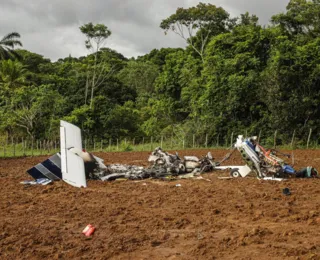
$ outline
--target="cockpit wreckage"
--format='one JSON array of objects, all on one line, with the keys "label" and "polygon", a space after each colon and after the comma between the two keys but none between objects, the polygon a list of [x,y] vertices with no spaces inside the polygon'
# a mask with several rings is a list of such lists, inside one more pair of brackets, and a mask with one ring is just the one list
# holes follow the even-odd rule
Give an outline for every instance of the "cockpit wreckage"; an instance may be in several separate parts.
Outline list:
[{"label": "cockpit wreckage", "polygon": [[[81,132],[79,128],[65,121],[60,121],[60,152],[52,156],[43,162],[38,164],[27,171],[36,181],[45,179],[53,181],[62,179],[69,184],[76,187],[87,187],[87,180],[92,179],[106,181],[111,181],[119,179],[139,180],[149,178],[164,179],[193,177],[205,172],[211,172],[217,170],[230,170],[230,177],[234,178],[241,177],[245,177],[250,174],[254,174],[261,179],[267,179],[281,180],[288,177],[318,177],[318,173],[315,168],[311,167],[304,168],[299,171],[294,170],[292,166],[286,164],[284,160],[278,157],[275,150],[268,150],[259,145],[255,137],[249,138],[245,138],[239,135],[232,151],[225,156],[220,162],[215,162],[210,152],[202,158],[191,156],[184,156],[182,160],[178,154],[170,154],[164,151],[159,147],[152,152],[148,159],[151,165],[145,168],[139,166],[131,165],[115,164],[105,165],[102,159],[82,150]],[[228,160],[234,151],[239,151],[246,165],[238,166],[221,166],[224,161]],[[289,155],[283,154],[282,155],[289,157]]]}]

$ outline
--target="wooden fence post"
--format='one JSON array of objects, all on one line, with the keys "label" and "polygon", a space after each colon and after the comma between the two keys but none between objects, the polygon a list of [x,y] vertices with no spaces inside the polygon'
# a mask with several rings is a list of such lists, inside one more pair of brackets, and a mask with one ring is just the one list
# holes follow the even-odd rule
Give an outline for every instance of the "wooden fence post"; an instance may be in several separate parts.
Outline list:
[{"label": "wooden fence post", "polygon": [[153,149],[153,137],[151,137],[151,152]]},{"label": "wooden fence post", "polygon": [[9,146],[8,148],[9,144],[9,135],[6,139],[6,154],[9,153]]},{"label": "wooden fence post", "polygon": [[311,137],[312,131],[311,127],[309,133],[309,134],[307,142],[307,150],[309,147],[309,142]]},{"label": "wooden fence post", "polygon": [[231,141],[230,146],[232,149],[233,143],[233,137],[234,133],[232,132],[231,136],[231,140],[229,141]]},{"label": "wooden fence post", "polygon": [[16,143],[13,138],[13,155],[15,158],[16,154]]},{"label": "wooden fence post", "polygon": [[206,138],[205,141],[206,139],[205,144],[206,149],[208,145],[208,134],[206,134]]},{"label": "wooden fence post", "polygon": [[26,152],[28,149],[28,139],[27,139],[23,142],[25,142],[24,145],[24,156],[28,155],[27,154],[27,152]]},{"label": "wooden fence post", "polygon": [[275,130],[274,137],[274,150],[276,147],[276,140],[277,134],[277,130]]},{"label": "wooden fence post", "polygon": [[291,142],[291,147],[293,150],[294,141],[296,129],[295,131],[294,129]]},{"label": "wooden fence post", "polygon": [[4,142],[3,152],[5,158],[6,156],[6,150],[8,141],[8,137],[7,136],[5,143]]},{"label": "wooden fence post", "polygon": [[193,133],[193,149],[195,145],[195,135]]},{"label": "wooden fence post", "polygon": [[15,150],[13,137],[11,137],[11,144],[12,148],[11,146],[13,156],[15,156]]},{"label": "wooden fence post", "polygon": [[143,136],[142,145],[142,150],[144,150],[144,144],[145,138]]},{"label": "wooden fence post", "polygon": [[25,155],[25,146],[24,139],[22,136],[22,153],[24,157]]},{"label": "wooden fence post", "polygon": [[34,137],[32,137],[31,151],[31,154],[33,157],[34,153]]}]

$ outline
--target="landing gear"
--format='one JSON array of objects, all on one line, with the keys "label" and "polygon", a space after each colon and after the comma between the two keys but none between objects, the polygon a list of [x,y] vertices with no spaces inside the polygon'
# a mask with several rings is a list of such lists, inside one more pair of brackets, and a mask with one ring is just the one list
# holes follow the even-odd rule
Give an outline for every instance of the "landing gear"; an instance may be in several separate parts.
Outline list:
[{"label": "landing gear", "polygon": [[238,169],[232,169],[230,172],[230,176],[234,178],[236,178],[241,177],[240,173]]}]

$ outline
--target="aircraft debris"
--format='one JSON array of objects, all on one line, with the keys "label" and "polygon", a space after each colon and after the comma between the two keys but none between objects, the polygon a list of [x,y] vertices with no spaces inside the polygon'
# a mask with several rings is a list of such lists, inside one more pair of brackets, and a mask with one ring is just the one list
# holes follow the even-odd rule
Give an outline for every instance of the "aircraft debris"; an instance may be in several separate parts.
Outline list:
[{"label": "aircraft debris", "polygon": [[20,182],[21,184],[28,185],[47,185],[53,182],[51,181],[53,180],[51,180],[47,178],[39,178],[41,179],[37,179],[34,181],[24,181]]},{"label": "aircraft debris", "polygon": [[247,138],[244,138],[243,135],[239,135],[236,142],[234,146],[234,150],[237,149],[240,153],[242,158],[246,164],[243,166],[218,166],[214,169],[230,169],[230,177],[244,177],[251,173],[255,173],[258,178],[266,180],[282,180],[283,178],[294,177],[319,177],[318,173],[316,169],[310,166],[297,171],[290,165],[285,162],[284,159],[280,158],[277,154],[290,158],[290,155],[282,153],[273,149],[266,149],[257,142],[257,137],[255,136]]},{"label": "aircraft debris", "polygon": [[[280,181],[289,176],[302,177],[317,177],[318,173],[314,167],[307,167],[297,171],[282,159],[276,155],[277,151],[273,149],[266,149],[259,144],[256,137],[245,138],[241,135],[239,135],[232,151],[225,156],[220,162],[215,162],[210,152],[201,158],[194,156],[184,156],[182,160],[177,153],[171,154],[158,147],[152,152],[148,159],[151,165],[148,167],[144,167],[132,165],[116,164],[105,165],[102,159],[82,149],[81,132],[79,128],[65,121],[60,121],[60,133],[61,151],[26,171],[35,179],[44,179],[53,181],[62,179],[69,184],[78,187],[87,187],[86,179],[93,179],[105,181],[122,180],[139,180],[148,178],[163,179],[173,179],[194,178],[204,172],[209,172],[215,170],[230,170],[230,178],[245,177],[254,172],[258,178],[266,180],[275,180]],[[220,165],[225,161],[226,162],[237,149],[240,153],[246,165],[235,166],[233,165],[225,166]],[[279,152],[279,154],[289,157],[291,156]]]}]

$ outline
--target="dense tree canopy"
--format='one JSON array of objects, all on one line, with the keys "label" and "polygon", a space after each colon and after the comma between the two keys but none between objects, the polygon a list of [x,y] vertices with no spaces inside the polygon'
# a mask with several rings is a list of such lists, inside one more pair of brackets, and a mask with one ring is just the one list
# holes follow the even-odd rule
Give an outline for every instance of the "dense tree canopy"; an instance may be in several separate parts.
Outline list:
[{"label": "dense tree canopy", "polygon": [[167,18],[162,21],[160,27],[166,31],[171,30],[178,35],[184,39],[194,50],[203,60],[204,56],[205,48],[211,37],[226,32],[232,24],[233,20],[229,20],[229,15],[223,8],[210,4],[199,3],[196,7],[192,7],[187,9],[181,8],[177,9],[176,13]]},{"label": "dense tree canopy", "polygon": [[[20,35],[16,33],[7,34],[0,42],[0,132],[5,135],[35,138],[46,138],[58,136],[57,126],[59,119],[65,119],[80,126],[86,137],[103,139],[114,138],[138,138],[164,135],[181,137],[194,134],[221,142],[233,132],[239,134],[244,133],[269,136],[277,129],[279,141],[288,142],[295,130],[297,138],[303,138],[311,127],[315,133],[320,128],[320,0],[290,0],[286,12],[273,15],[270,26],[261,26],[257,16],[245,13],[237,17],[231,17],[223,8],[201,3],[194,7],[186,8],[178,8],[176,12],[163,20],[159,26],[166,32],[173,31],[186,40],[186,48],[169,48],[155,49],[142,57],[127,59],[121,54],[103,46],[112,33],[106,25],[88,23],[79,28],[86,38],[85,44],[91,51],[87,56],[78,58],[66,57],[53,62],[37,54],[24,50],[14,50],[13,47],[21,45],[19,40]],[[19,56],[19,60],[15,59],[13,52]]]}]

